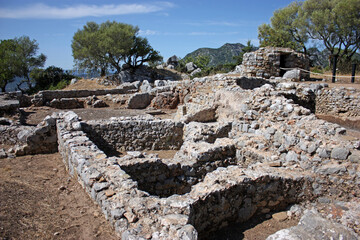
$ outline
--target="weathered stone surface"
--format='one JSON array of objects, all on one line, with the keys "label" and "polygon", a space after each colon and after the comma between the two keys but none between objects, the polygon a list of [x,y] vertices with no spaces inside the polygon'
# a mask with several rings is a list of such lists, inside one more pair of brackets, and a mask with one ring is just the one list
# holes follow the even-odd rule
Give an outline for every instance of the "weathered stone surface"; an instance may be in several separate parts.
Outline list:
[{"label": "weathered stone surface", "polygon": [[152,98],[152,96],[148,93],[135,93],[129,100],[128,104],[128,108],[131,109],[143,109],[150,105]]},{"label": "weathered stone surface", "polygon": [[350,152],[348,149],[341,147],[338,147],[334,148],[331,152],[331,158],[333,158],[339,160],[343,160],[347,159],[348,156]]},{"label": "weathered stone surface", "polygon": [[146,80],[144,80],[141,85],[139,89],[141,91],[139,92],[146,93],[147,93],[151,91],[152,89],[152,87],[150,83]]},{"label": "weathered stone surface", "polygon": [[358,239],[358,236],[352,231],[341,225],[337,223],[334,223],[329,220],[323,218],[316,213],[307,210],[297,226],[287,229],[281,230],[269,236],[266,240],[290,240],[325,239],[347,239],[352,240]]},{"label": "weathered stone surface", "polygon": [[164,93],[160,93],[155,96],[152,101],[150,107],[157,109],[175,109],[179,103],[179,96],[177,93],[169,92],[162,92]]},{"label": "weathered stone surface", "polygon": [[78,100],[80,99],[72,98],[62,98],[60,99],[53,99],[50,103],[50,107],[60,109],[69,109],[84,108],[84,101]]},{"label": "weathered stone surface", "polygon": [[300,79],[301,74],[299,73],[301,73],[300,70],[296,69],[288,71],[287,70],[283,76],[284,79],[288,79],[295,80],[299,81]]},{"label": "weathered stone surface", "polygon": [[[249,77],[261,77],[265,78],[276,77],[282,77],[283,73],[287,70],[294,68],[299,68],[309,70],[309,60],[304,54],[298,53],[290,49],[282,48],[275,48],[268,47],[264,48],[259,48],[256,52],[244,53],[241,72],[244,76]],[[301,76],[295,79],[308,79],[310,76],[308,72],[301,71],[299,74]]]},{"label": "weathered stone surface", "polygon": [[202,70],[199,68],[197,68],[191,72],[190,75],[191,76],[193,76],[201,72]]},{"label": "weathered stone surface", "polygon": [[99,99],[100,100],[97,100],[93,103],[93,107],[96,108],[101,108],[108,107],[108,106],[104,101]]},{"label": "weathered stone surface", "polygon": [[193,62],[190,62],[185,65],[187,72],[191,72],[195,70],[197,67]]}]

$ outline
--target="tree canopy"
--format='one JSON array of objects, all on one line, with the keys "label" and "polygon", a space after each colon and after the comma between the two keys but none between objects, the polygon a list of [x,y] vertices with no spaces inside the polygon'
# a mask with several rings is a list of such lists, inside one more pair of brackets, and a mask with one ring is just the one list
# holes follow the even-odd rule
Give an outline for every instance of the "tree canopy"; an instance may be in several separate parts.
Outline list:
[{"label": "tree canopy", "polygon": [[307,0],[303,2],[294,2],[284,8],[275,11],[270,24],[263,24],[258,28],[260,44],[262,46],[287,47],[307,53],[306,45],[310,39],[320,42],[329,51],[331,56],[351,58],[360,47],[360,0]]},{"label": "tree canopy", "polygon": [[72,45],[73,56],[78,67],[82,69],[97,70],[101,69],[101,75],[105,75],[106,69],[110,67],[120,72],[122,70],[121,66],[124,64],[131,69],[135,69],[139,66],[147,62],[157,61],[162,59],[158,52],[153,49],[149,44],[147,39],[138,36],[139,28],[128,24],[108,21],[101,24],[100,25],[94,22],[89,22],[81,29],[74,34]]},{"label": "tree canopy", "polygon": [[12,39],[8,39],[10,40],[1,40],[0,45],[0,87],[3,93],[4,91],[5,93],[5,88],[8,83],[12,82],[16,74],[15,70],[13,66],[16,64],[17,58],[14,57],[15,50],[16,48],[16,44],[14,40]]},{"label": "tree canopy", "polygon": [[0,44],[0,86],[3,92],[7,84],[13,81],[14,77],[26,78],[22,82],[18,84],[19,89],[22,83],[26,82],[30,88],[31,87],[30,78],[30,72],[35,68],[42,67],[46,61],[46,57],[44,54],[36,55],[39,48],[36,40],[32,40],[27,36],[22,36],[22,37],[11,39],[6,40],[2,40]]}]

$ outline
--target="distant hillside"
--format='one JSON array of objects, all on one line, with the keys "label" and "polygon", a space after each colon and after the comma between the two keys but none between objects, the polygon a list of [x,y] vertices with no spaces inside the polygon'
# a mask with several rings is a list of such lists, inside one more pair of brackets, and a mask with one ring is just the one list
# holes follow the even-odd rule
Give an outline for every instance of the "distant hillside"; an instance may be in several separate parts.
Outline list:
[{"label": "distant hillside", "polygon": [[212,48],[200,48],[186,55],[185,58],[190,57],[195,58],[198,56],[208,56],[210,57],[210,61],[209,66],[215,66],[220,64],[229,63],[233,63],[235,62],[233,58],[234,56],[238,56],[241,52],[244,47],[244,45],[240,43],[230,44],[231,43],[226,43],[221,47],[216,49]]}]

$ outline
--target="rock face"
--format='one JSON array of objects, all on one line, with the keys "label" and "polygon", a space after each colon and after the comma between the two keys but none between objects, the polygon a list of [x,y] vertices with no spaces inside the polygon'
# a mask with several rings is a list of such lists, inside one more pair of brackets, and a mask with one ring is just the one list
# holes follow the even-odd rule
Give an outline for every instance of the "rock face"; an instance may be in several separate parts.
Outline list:
[{"label": "rock face", "polygon": [[[256,52],[245,53],[243,57],[242,68],[241,70],[243,75],[247,77],[257,77],[270,78],[271,76],[278,77],[282,77],[286,71],[296,68],[304,69],[309,71],[309,60],[304,54],[298,53],[290,49],[282,48],[273,48],[268,47],[264,48],[259,48]],[[302,79],[309,79],[310,76],[308,72],[300,71],[297,75],[295,79],[299,80]],[[299,70],[295,70],[295,71],[291,73],[291,77],[295,77],[294,73]],[[287,76],[290,76],[289,72]]]}]

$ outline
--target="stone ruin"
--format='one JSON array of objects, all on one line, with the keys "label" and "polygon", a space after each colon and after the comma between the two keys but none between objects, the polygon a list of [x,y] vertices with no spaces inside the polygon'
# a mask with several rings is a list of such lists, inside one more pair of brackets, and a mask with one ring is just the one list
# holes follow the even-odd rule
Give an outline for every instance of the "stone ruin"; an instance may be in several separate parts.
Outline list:
[{"label": "stone ruin", "polygon": [[[117,100],[117,95],[132,95],[127,101],[132,107],[136,101],[140,107],[167,106],[178,107],[173,119],[160,119],[149,115],[84,121],[72,111],[55,113],[35,127],[12,124],[0,126],[1,142],[17,139],[17,147],[8,153],[17,155],[60,152],[67,170],[77,179],[93,200],[99,204],[105,216],[115,228],[116,233],[124,239],[206,239],[216,231],[236,222],[243,223],[254,217],[289,209],[288,216],[303,215],[298,226],[277,232],[267,239],[307,239],[311,236],[326,236],[330,239],[359,239],[360,188],[360,140],[347,135],[344,127],[318,119],[315,114],[328,114],[356,121],[360,116],[360,91],[352,88],[328,89],[326,83],[314,84],[286,82],[280,79],[268,79],[248,77],[237,77],[220,74],[215,76],[175,82],[157,81],[153,84],[144,81],[120,86],[118,92],[79,91],[79,97],[110,94]],[[77,91],[50,91],[40,93],[27,100],[33,103],[46,105],[57,99],[75,97]],[[342,216],[322,215],[316,211],[318,204],[332,202],[341,205]],[[171,152],[166,157],[160,156],[163,151]],[[150,99],[144,106],[143,99]]]},{"label": "stone ruin", "polygon": [[285,75],[286,78],[291,78],[298,81],[303,80],[301,79],[308,80],[310,77],[309,69],[310,70],[309,60],[304,54],[295,52],[294,50],[286,48],[280,48],[266,47],[264,48],[259,48],[256,52],[245,53],[243,56],[242,68],[240,70],[243,76],[250,77],[259,77],[268,79],[271,77],[282,77]]}]

